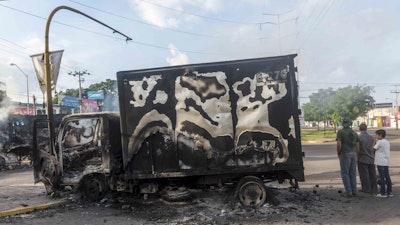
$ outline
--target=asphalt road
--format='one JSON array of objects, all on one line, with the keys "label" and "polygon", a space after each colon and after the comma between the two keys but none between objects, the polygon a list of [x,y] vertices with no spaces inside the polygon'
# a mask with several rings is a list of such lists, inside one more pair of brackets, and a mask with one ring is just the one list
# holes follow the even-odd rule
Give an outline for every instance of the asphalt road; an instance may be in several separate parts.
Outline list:
[{"label": "asphalt road", "polygon": [[[26,224],[35,225],[52,223],[55,224],[155,224],[148,220],[112,208],[96,207],[85,207],[83,211],[80,207],[75,206],[71,208],[61,209],[62,213],[55,211],[48,210],[49,214],[36,212],[17,216],[11,219],[4,218],[0,218],[0,224]],[[306,181],[299,184],[301,188],[311,190],[317,186],[321,188],[331,188],[337,190],[343,187],[339,171],[339,164],[336,152],[336,142],[328,142],[326,143],[303,143],[303,150],[305,154],[304,163],[305,169]],[[12,208],[30,206],[52,202],[60,199],[53,199],[45,194],[44,188],[42,184],[33,185],[33,171],[25,169],[0,173],[0,212]],[[400,193],[395,192],[395,197],[385,202],[377,204],[377,199],[373,197],[364,197],[360,201],[347,205],[349,211],[353,211],[351,215],[345,215],[344,218],[349,219],[349,224],[361,224],[369,222],[380,224],[400,224],[400,213],[397,212],[400,207]],[[390,171],[395,191],[399,191],[400,171],[400,131],[396,130],[389,130],[387,138],[391,143],[391,164]],[[249,218],[250,223],[240,223],[243,224],[257,224]],[[337,198],[337,191],[335,196],[330,198]],[[30,218],[26,221],[24,218]],[[337,200],[333,201],[338,204]]]},{"label": "asphalt road", "polygon": [[[335,186],[342,186],[342,182],[340,176],[340,171],[338,158],[336,152],[336,142],[332,141],[331,142],[321,143],[302,143],[303,151],[305,154],[304,162],[305,168],[306,182],[300,185],[305,186],[313,185],[317,183],[324,184],[320,182],[327,182],[327,184]],[[390,173],[392,177],[392,181],[395,183],[400,181],[400,130],[391,129],[387,129],[387,138],[391,144],[391,160]],[[369,133],[373,134],[374,130],[370,130]]]}]

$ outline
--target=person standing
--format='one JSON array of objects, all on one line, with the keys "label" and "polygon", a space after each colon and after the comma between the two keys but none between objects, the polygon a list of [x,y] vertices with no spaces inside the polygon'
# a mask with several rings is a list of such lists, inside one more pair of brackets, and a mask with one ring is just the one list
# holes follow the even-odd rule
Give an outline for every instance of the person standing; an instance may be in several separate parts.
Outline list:
[{"label": "person standing", "polygon": [[356,196],[357,194],[356,170],[357,166],[357,152],[359,152],[359,139],[357,133],[350,128],[352,121],[346,117],[342,121],[343,128],[337,132],[337,151],[339,159],[340,164],[341,176],[344,186],[345,190],[344,197]]},{"label": "person standing", "polygon": [[390,145],[389,140],[385,139],[386,135],[386,131],[382,129],[375,131],[375,141],[373,149],[374,149],[375,153],[375,160],[374,162],[378,169],[379,176],[380,180],[380,193],[377,194],[377,197],[390,197],[394,196],[392,192],[392,184],[391,179],[389,174],[390,154]]},{"label": "person standing", "polygon": [[358,170],[361,183],[361,191],[365,193],[376,194],[377,190],[376,174],[376,170],[374,162],[374,158],[373,148],[374,140],[373,136],[367,133],[367,125],[363,123],[359,127],[360,134],[359,135],[359,141],[358,164]]}]

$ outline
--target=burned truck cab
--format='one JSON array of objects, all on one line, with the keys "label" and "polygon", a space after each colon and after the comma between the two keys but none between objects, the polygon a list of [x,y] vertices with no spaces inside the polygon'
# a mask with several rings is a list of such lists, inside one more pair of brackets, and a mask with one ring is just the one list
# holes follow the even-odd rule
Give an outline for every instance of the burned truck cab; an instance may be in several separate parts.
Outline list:
[{"label": "burned truck cab", "polygon": [[35,183],[40,181],[45,184],[48,194],[54,192],[54,189],[61,189],[68,186],[73,189],[80,189],[87,197],[96,199],[107,193],[109,188],[107,180],[111,173],[116,173],[121,164],[121,153],[119,115],[112,113],[93,113],[91,114],[77,114],[64,117],[57,131],[54,150],[50,150],[48,138],[46,131],[47,124],[45,120],[36,121],[34,132],[34,157]]}]

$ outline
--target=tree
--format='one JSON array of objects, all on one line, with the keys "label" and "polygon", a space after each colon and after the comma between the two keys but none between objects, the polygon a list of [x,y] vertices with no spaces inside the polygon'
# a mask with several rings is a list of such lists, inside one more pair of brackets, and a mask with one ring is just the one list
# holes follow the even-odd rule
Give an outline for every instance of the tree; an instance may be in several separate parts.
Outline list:
[{"label": "tree", "polygon": [[336,123],[340,122],[345,117],[353,120],[360,116],[365,116],[367,112],[371,109],[375,101],[371,95],[373,88],[368,86],[362,86],[358,85],[356,86],[348,86],[335,91],[331,88],[325,89],[321,89],[316,93],[314,93],[309,96],[310,102],[303,105],[304,115],[306,121],[318,121],[316,122],[324,121],[325,123],[329,120],[334,123],[336,131]]},{"label": "tree", "polygon": [[90,85],[88,89],[88,90],[95,91],[103,90],[104,92],[104,98],[102,101],[98,101],[98,105],[101,111],[115,111],[119,108],[118,99],[117,85],[116,80],[106,79],[106,81]]},{"label": "tree", "polygon": [[314,93],[309,96],[310,102],[303,105],[304,115],[305,120],[308,121],[314,121],[318,122],[318,130],[319,128],[319,122],[323,121],[326,122],[328,117],[329,111],[329,105],[332,97],[334,96],[335,92],[332,88],[327,88],[329,89],[319,89],[317,93]]},{"label": "tree", "polygon": [[79,95],[79,88],[75,89],[67,89],[64,91],[62,91],[56,92],[53,98],[53,104],[58,104],[60,100],[60,97],[63,96],[73,96],[78,97]]},{"label": "tree", "polygon": [[[92,84],[87,88],[83,90],[82,91],[82,96],[83,98],[87,97],[87,91],[104,91],[104,95],[105,97],[104,101],[98,100],[98,106],[100,107],[101,111],[105,110],[110,111],[115,111],[116,108],[118,108],[118,96],[116,80],[106,79],[106,80],[99,83]],[[54,104],[58,104],[59,98],[59,96],[72,96],[79,97],[79,90],[78,88],[76,89],[66,89],[65,91],[61,91],[55,94],[53,101]]]},{"label": "tree", "polygon": [[334,122],[340,122],[344,117],[354,120],[361,116],[365,116],[369,110],[371,110],[375,101],[371,95],[373,88],[368,86],[362,86],[359,85],[355,86],[348,86],[343,88],[339,88],[336,92],[332,99],[330,106],[331,112],[329,116]]},{"label": "tree", "polygon": [[97,83],[90,85],[88,89],[91,90],[95,91],[102,90],[106,93],[103,94],[108,95],[112,95],[116,96],[117,95],[116,86],[116,80],[106,79],[106,81],[103,81],[99,83]]}]

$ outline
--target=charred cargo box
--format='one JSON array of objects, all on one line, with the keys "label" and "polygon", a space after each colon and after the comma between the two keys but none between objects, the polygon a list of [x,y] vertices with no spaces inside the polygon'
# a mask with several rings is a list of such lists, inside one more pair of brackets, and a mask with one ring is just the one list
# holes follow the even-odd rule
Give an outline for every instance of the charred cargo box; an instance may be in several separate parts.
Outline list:
[{"label": "charred cargo box", "polygon": [[233,61],[118,72],[117,77],[120,106],[123,156],[124,166],[128,175],[134,177],[146,177],[191,176],[213,174],[258,173],[271,177],[292,178],[302,182],[304,178],[299,122],[298,91],[294,61],[295,55]]}]

